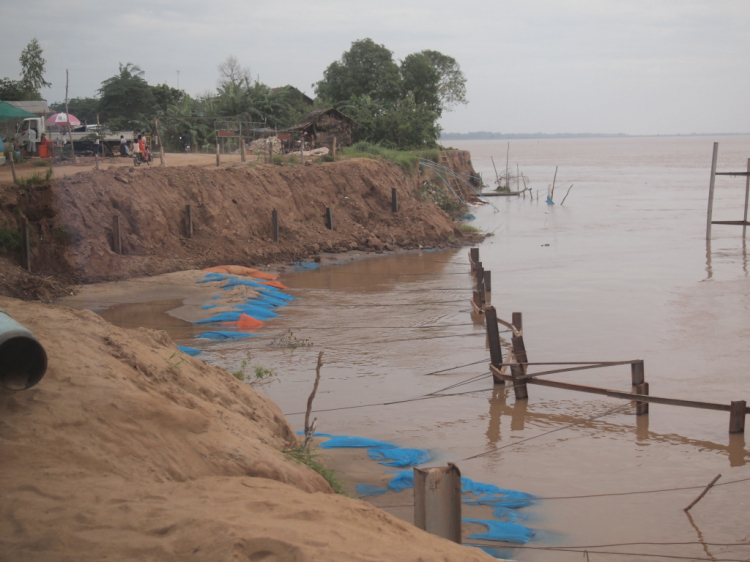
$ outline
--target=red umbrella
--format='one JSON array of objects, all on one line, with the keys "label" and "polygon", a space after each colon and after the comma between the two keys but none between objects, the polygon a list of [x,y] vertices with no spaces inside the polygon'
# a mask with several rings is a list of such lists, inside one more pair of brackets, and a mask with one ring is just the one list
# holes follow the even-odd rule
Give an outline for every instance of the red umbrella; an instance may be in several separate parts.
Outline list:
[{"label": "red umbrella", "polygon": [[77,126],[81,124],[80,120],[71,114],[61,113],[56,113],[47,118],[44,122],[48,125],[65,125],[69,123],[72,126]]}]

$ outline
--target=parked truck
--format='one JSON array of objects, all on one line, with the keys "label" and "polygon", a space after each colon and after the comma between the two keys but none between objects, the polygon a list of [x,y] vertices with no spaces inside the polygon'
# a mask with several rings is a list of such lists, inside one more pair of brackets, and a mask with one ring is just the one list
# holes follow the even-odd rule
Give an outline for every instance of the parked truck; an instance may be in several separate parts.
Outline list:
[{"label": "parked truck", "polygon": [[31,117],[23,120],[19,125],[13,139],[16,143],[26,145],[28,142],[30,129],[36,129],[36,145],[40,143],[41,135],[45,134],[48,141],[63,144],[69,144],[71,137],[75,151],[92,150],[95,138],[98,134],[101,148],[104,154],[118,154],[121,136],[131,141],[135,138],[133,131],[117,131],[113,132],[95,125],[84,125],[72,128],[70,136],[67,131],[57,126],[47,126],[43,117]]}]

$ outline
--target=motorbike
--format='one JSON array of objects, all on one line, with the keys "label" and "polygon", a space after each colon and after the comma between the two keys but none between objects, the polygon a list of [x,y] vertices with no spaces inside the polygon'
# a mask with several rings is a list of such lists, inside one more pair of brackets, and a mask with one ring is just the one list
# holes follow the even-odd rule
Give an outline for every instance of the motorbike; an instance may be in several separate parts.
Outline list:
[{"label": "motorbike", "polygon": [[140,152],[134,154],[133,157],[134,162],[134,166],[138,166],[142,163],[148,164],[149,166],[152,165],[153,160],[152,155],[149,150],[146,155]]},{"label": "motorbike", "polygon": [[190,153],[191,151],[191,146],[189,143],[185,143],[187,144],[184,144],[184,152],[186,153]]}]

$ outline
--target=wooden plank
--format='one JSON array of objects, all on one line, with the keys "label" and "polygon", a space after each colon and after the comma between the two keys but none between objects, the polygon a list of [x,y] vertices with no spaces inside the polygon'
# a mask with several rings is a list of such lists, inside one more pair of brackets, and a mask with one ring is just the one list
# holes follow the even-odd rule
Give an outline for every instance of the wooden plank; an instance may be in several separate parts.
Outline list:
[{"label": "wooden plank", "polygon": [[[648,396],[610,389],[556,381],[552,381],[545,379],[536,379],[528,378],[525,382],[529,384],[537,384],[537,385],[602,395],[614,398],[619,398],[623,399],[653,403],[719,411],[730,411],[731,407],[729,405],[687,400],[667,398],[655,396]],[[513,381],[511,376],[501,372],[499,368],[490,364],[490,369],[494,375],[506,381]],[[745,408],[745,413],[750,413],[750,409]]]},{"label": "wooden plank", "polygon": [[737,176],[740,177],[750,176],[750,172],[716,172],[715,175]]},{"label": "wooden plank", "polygon": [[631,363],[631,372],[632,386],[637,386],[645,382],[644,360],[638,360]]},{"label": "wooden plank", "polygon": [[513,353],[517,363],[511,367],[511,378],[513,382],[515,397],[518,399],[528,399],[528,393],[525,376],[526,374],[526,364],[528,360],[524,342],[523,336],[513,336],[511,340],[513,348]]},{"label": "wooden plank", "polygon": [[[591,364],[593,365],[588,365],[573,367],[550,370],[526,375],[526,378],[535,378],[535,377],[561,373],[592,369],[599,368],[605,368],[611,366],[616,366],[611,364]],[[623,365],[628,364],[628,362],[620,362],[615,365]]]},{"label": "wooden plank", "polygon": [[512,320],[511,322],[516,329],[521,333],[523,332],[523,318],[521,312],[512,312]]},{"label": "wooden plank", "polygon": [[750,222],[746,221],[732,220],[730,221],[712,221],[711,224],[732,225],[741,225],[745,226],[750,225]]},{"label": "wooden plank", "polygon": [[[487,306],[485,310],[486,318],[486,330],[490,352],[491,364],[499,367],[503,362],[503,357],[495,308],[491,306]],[[504,382],[494,377],[495,382]]]},{"label": "wooden plank", "polygon": [[748,223],[748,207],[750,196],[750,157],[747,163],[747,171],[748,173],[746,183],[744,203],[744,207],[743,222],[744,222],[743,229],[743,240],[746,236],[746,227]]},{"label": "wooden plank", "polygon": [[392,188],[391,192],[392,198],[392,213],[397,213],[399,209],[398,202],[398,192],[396,188]]},{"label": "wooden plank", "polygon": [[[638,401],[636,403],[636,415],[638,416],[645,415],[649,413],[649,406],[648,402]],[[649,395],[649,383],[642,383],[635,388],[635,393],[641,395]]]},{"label": "wooden plank", "polygon": [[491,271],[485,270],[484,273],[484,282],[485,290],[487,293],[491,293],[492,291],[491,276]]}]

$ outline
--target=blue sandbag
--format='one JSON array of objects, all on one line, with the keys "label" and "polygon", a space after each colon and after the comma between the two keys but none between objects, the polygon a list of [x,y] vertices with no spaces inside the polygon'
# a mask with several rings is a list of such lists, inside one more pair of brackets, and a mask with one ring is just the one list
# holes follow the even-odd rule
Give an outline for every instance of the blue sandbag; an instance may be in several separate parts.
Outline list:
[{"label": "blue sandbag", "polygon": [[363,496],[370,496],[383,494],[387,492],[387,488],[384,488],[376,485],[368,484],[360,484],[356,486],[356,491],[358,495]]},{"label": "blue sandbag", "polygon": [[249,299],[245,301],[245,305],[255,306],[261,308],[265,310],[272,311],[276,306],[270,302],[266,302],[257,298],[252,298],[254,299]]},{"label": "blue sandbag", "polygon": [[296,297],[287,294],[283,292],[279,289],[274,287],[264,285],[257,290],[263,295],[268,295],[287,301],[296,300]]},{"label": "blue sandbag", "polygon": [[300,271],[305,271],[317,269],[319,268],[319,264],[312,262],[294,262],[293,265],[294,269]]},{"label": "blue sandbag", "polygon": [[[370,458],[385,466],[400,467],[413,467],[428,461],[432,458],[426,450],[401,448],[387,449],[374,448],[367,451]],[[383,461],[391,461],[389,462],[381,462]]]},{"label": "blue sandbag", "polygon": [[221,340],[222,339],[240,339],[252,337],[255,334],[239,332],[219,331],[212,331],[210,332],[205,332],[197,336],[198,338],[213,339]]},{"label": "blue sandbag", "polygon": [[185,353],[191,356],[196,356],[204,352],[195,348],[185,346],[177,345],[178,349],[184,353]]},{"label": "blue sandbag", "polygon": [[288,303],[288,301],[278,297],[277,294],[262,294],[261,296],[253,300],[266,304],[277,307],[282,306],[286,306]]},{"label": "blue sandbag", "polygon": [[378,441],[360,437],[346,436],[334,436],[326,442],[321,443],[320,447],[325,449],[342,448],[379,448],[383,449],[396,448],[396,446],[388,443]]},{"label": "blue sandbag", "polygon": [[202,279],[197,281],[196,283],[203,283],[221,281],[229,279],[229,276],[224,274],[218,273],[209,273]]},{"label": "blue sandbag", "polygon": [[232,307],[259,320],[265,321],[266,320],[278,317],[279,314],[256,306],[239,304]]},{"label": "blue sandbag", "polygon": [[231,278],[227,283],[222,286],[224,290],[237,286],[247,286],[255,288],[261,288],[266,286],[257,282],[245,279]]},{"label": "blue sandbag", "polygon": [[554,205],[555,204],[554,202],[548,194],[546,201],[546,204],[550,205]]},{"label": "blue sandbag", "polygon": [[216,305],[205,305],[200,308],[202,309],[208,309],[215,308],[218,306]]},{"label": "blue sandbag", "polygon": [[241,312],[224,312],[209,318],[200,320],[194,322],[195,324],[199,324],[221,322],[229,322],[236,321],[239,319]]},{"label": "blue sandbag", "polygon": [[487,527],[488,531],[484,533],[475,533],[469,536],[469,539],[486,540],[509,542],[521,544],[525,544],[535,535],[535,531],[527,527],[513,523],[505,523],[493,520],[489,520],[464,518],[463,522],[475,523],[483,525]]},{"label": "blue sandbag", "polygon": [[399,473],[388,482],[388,488],[395,492],[400,492],[406,489],[414,487],[414,482],[413,471],[404,471]]},{"label": "blue sandbag", "polygon": [[506,507],[498,506],[493,509],[493,514],[494,518],[502,522],[509,523],[513,523],[517,522],[520,518],[517,512],[512,509]]},{"label": "blue sandbag", "polygon": [[211,298],[210,300],[215,300],[221,298],[222,295],[220,294],[218,295],[217,295]]}]

